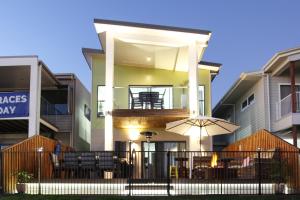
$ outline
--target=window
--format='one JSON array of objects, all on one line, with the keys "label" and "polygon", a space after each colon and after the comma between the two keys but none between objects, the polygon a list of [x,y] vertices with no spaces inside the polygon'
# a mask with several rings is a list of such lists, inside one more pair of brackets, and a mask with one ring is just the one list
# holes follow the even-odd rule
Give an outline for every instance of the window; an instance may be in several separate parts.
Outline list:
[{"label": "window", "polygon": [[254,94],[253,94],[249,96],[248,99],[248,105],[252,105],[253,104],[255,99],[254,98]]},{"label": "window", "polygon": [[84,106],[84,115],[90,122],[90,117],[91,111],[88,105],[86,103]]},{"label": "window", "polygon": [[[291,94],[291,85],[287,84],[285,85],[280,85],[280,100],[284,99],[285,98],[289,95]],[[295,88],[296,92],[299,92],[300,90],[300,85],[296,85]]]},{"label": "window", "polygon": [[97,116],[100,117],[104,116],[104,112],[105,96],[105,87],[104,85],[100,85],[99,87],[98,85],[97,92]]},{"label": "window", "polygon": [[126,158],[126,142],[122,141],[115,141],[114,145],[115,147],[115,155],[119,158]]},{"label": "window", "polygon": [[241,107],[241,111],[243,111],[255,102],[255,98],[254,94],[251,94],[247,99],[243,101]]},{"label": "window", "polygon": [[245,110],[248,105],[247,100],[245,100],[242,104],[242,111]]},{"label": "window", "polygon": [[202,85],[201,85],[197,88],[199,88],[199,114],[202,116],[206,115],[205,114],[205,87]]}]

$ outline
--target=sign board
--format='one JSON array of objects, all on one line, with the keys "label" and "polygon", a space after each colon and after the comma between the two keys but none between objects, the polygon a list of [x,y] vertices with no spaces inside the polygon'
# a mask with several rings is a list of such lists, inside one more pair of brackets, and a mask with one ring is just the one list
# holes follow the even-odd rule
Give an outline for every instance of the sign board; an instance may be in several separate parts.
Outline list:
[{"label": "sign board", "polygon": [[4,118],[23,117],[27,117],[29,114],[29,93],[27,92],[0,92],[0,118]]}]

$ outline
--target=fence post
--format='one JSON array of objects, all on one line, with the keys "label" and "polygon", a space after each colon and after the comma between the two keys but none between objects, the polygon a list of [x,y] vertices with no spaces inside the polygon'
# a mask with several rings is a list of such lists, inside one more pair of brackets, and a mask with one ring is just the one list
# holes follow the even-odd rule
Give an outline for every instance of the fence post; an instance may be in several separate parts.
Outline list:
[{"label": "fence post", "polygon": [[258,184],[259,188],[257,189],[259,189],[258,193],[259,191],[259,195],[261,195],[261,184],[262,180],[261,173],[261,152],[259,148],[257,152],[258,154]]},{"label": "fence post", "polygon": [[3,188],[4,184],[3,183],[3,158],[2,160],[3,156],[2,157],[3,153],[3,152],[0,151],[0,194],[3,194],[3,190],[4,192]]},{"label": "fence post", "polygon": [[42,171],[41,167],[42,169],[41,165],[42,159],[41,160],[43,149],[43,147],[41,147],[37,149],[38,155],[38,195],[41,195],[41,169]]},{"label": "fence post", "polygon": [[133,171],[132,166],[133,168],[132,156],[132,152],[133,154],[131,147],[131,140],[129,143],[129,175],[128,179],[129,187],[128,185],[129,189],[129,194],[127,195],[131,196],[131,188],[132,190],[131,186],[132,176]]},{"label": "fence post", "polygon": [[168,149],[167,156],[167,193],[169,197],[170,195],[170,181],[171,183],[170,176],[170,152]]}]

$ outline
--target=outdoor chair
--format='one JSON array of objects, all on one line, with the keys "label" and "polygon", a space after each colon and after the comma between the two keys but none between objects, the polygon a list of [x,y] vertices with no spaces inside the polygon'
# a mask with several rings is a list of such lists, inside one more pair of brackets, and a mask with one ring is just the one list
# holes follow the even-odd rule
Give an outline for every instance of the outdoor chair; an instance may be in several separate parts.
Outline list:
[{"label": "outdoor chair", "polygon": [[164,109],[164,97],[166,90],[166,88],[162,94],[159,94],[159,98],[156,99],[153,103],[154,109]]},{"label": "outdoor chair", "polygon": [[97,152],[96,155],[97,162],[96,160],[96,167],[98,171],[99,169],[100,175],[100,177],[104,177],[104,172],[107,171],[114,172],[115,169],[114,154],[113,152]]},{"label": "outdoor chair", "polygon": [[143,106],[141,102],[139,97],[134,97],[134,96],[131,90],[129,88],[130,99],[131,97],[131,103],[130,108],[133,109],[140,108],[141,110]]},{"label": "outdoor chair", "polygon": [[72,177],[72,178],[77,177],[79,168],[79,163],[78,154],[75,152],[65,152],[63,155],[62,169],[65,171],[65,176],[69,178]]},{"label": "outdoor chair", "polygon": [[55,153],[50,153],[49,156],[50,156],[50,160],[52,165],[52,175],[51,173],[52,178],[60,178],[61,174],[61,165],[58,155],[54,154]]},{"label": "outdoor chair", "polygon": [[81,176],[83,177],[87,177],[91,178],[91,173],[94,172],[95,172],[96,166],[96,160],[95,153],[93,152],[82,152],[80,155],[80,168]]}]

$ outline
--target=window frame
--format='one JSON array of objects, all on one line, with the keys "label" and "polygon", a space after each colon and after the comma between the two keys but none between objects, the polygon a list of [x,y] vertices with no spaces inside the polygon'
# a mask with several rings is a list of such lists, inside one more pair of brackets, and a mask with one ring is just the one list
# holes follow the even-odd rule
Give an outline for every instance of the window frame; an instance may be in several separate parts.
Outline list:
[{"label": "window frame", "polygon": [[200,99],[200,95],[199,95],[198,99],[199,109],[199,115],[201,115],[200,110],[200,104],[201,106],[200,102],[203,102],[203,115],[201,116],[205,116],[206,112],[205,114],[205,99],[206,95],[205,88],[206,90],[205,85],[199,84],[198,87],[198,94],[200,94],[200,93],[200,87],[203,87],[203,100]]},{"label": "window frame", "polygon": [[96,102],[96,109],[97,113],[96,111],[97,118],[100,118],[105,117],[104,112],[103,114],[99,114],[98,105],[99,102],[101,102],[105,103],[105,100],[103,100],[99,101],[98,98],[99,91],[99,87],[104,87],[104,89],[106,85],[100,84],[101,85],[97,85],[97,89]]},{"label": "window frame", "polygon": [[[241,104],[241,112],[245,111],[247,108],[254,104],[256,100],[255,99],[255,93],[254,92],[252,93],[251,94],[247,96],[248,97],[244,99]],[[252,102],[250,103],[249,104],[249,99],[253,94],[253,98],[254,97]],[[244,108],[243,105],[246,101],[246,105]]]},{"label": "window frame", "polygon": [[[278,86],[278,101],[279,103],[282,99],[281,98],[281,86],[291,86],[291,84],[289,83],[279,83]],[[300,83],[295,83],[295,87],[296,86],[300,87]],[[296,91],[297,93],[297,90]]]}]

